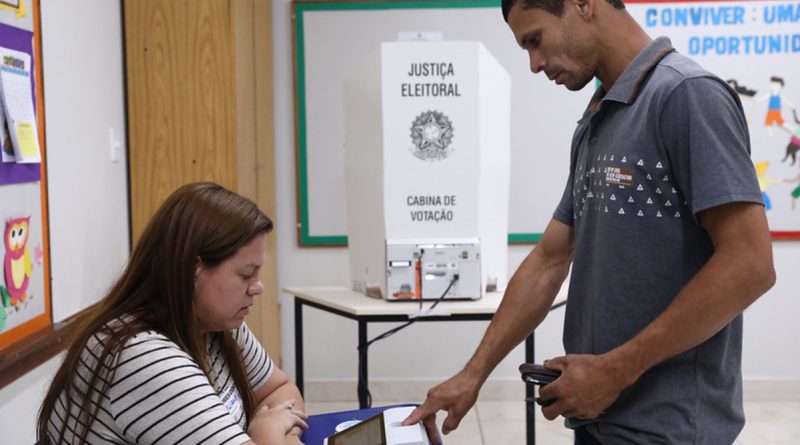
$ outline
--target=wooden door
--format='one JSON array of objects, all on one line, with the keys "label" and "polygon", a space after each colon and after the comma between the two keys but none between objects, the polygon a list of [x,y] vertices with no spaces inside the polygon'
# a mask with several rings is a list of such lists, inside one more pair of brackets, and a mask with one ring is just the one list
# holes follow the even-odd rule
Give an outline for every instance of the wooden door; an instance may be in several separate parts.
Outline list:
[{"label": "wooden door", "polygon": [[[124,5],[129,141],[130,191],[132,237],[135,242],[149,219],[164,199],[181,184],[201,180],[211,180],[251,198],[270,217],[275,217],[274,162],[274,132],[272,98],[272,49],[271,0],[126,0]],[[266,290],[248,319],[248,323],[276,362],[280,360],[280,331],[277,293],[276,242],[272,233],[268,238],[268,260],[262,272]]]}]

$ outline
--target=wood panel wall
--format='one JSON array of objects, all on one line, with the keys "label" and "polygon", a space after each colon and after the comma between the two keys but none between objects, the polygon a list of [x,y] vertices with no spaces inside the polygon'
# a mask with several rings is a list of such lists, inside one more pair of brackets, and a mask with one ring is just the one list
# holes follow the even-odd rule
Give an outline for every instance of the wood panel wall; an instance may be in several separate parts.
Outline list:
[{"label": "wood panel wall", "polygon": [[[238,191],[253,200],[275,223],[276,215],[274,121],[272,15],[272,0],[234,0],[235,59],[236,73],[238,160]],[[262,279],[265,284],[265,293],[257,302],[248,319],[248,324],[265,346],[275,361],[280,363],[280,314],[278,302],[277,251],[277,238],[279,234],[293,229],[276,227],[268,237],[266,262],[263,268]]]},{"label": "wood panel wall", "polygon": [[[270,217],[275,217],[274,164],[274,127],[272,109],[272,31],[271,0],[124,0],[128,112],[128,128],[132,234],[135,243],[149,219],[164,199],[181,184],[200,180],[212,180],[251,199]],[[274,233],[268,236],[267,262],[261,275],[266,289],[248,320],[248,324],[277,363],[280,359],[280,332],[277,291],[276,241]]]},{"label": "wood panel wall", "polygon": [[236,188],[236,124],[234,111],[233,40],[228,0],[125,0],[125,35],[127,68],[132,226],[133,236],[135,241],[159,204],[180,185],[197,180],[212,180],[230,188]]}]

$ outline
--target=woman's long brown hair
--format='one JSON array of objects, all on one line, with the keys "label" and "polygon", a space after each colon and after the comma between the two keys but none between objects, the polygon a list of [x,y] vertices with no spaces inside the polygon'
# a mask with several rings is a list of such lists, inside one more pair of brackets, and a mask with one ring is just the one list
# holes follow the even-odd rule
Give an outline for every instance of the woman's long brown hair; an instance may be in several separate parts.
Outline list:
[{"label": "woman's long brown hair", "polygon": [[[108,293],[94,308],[72,343],[46,395],[40,410],[37,425],[37,440],[44,440],[48,435],[48,421],[55,411],[60,393],[65,392],[65,418],[56,441],[64,436],[73,403],[80,403],[76,436],[84,443],[100,405],[100,398],[94,404],[91,399],[105,393],[113,380],[118,353],[134,334],[144,331],[155,331],[163,334],[191,356],[208,376],[209,370],[205,349],[205,339],[198,324],[193,302],[195,273],[198,257],[205,266],[214,267],[230,257],[257,236],[272,230],[272,222],[251,201],[216,184],[202,182],[188,184],[175,191],[161,206],[145,228],[121,276]],[[242,397],[247,421],[251,419],[255,405],[253,392],[245,373],[239,350],[231,334],[226,331],[211,334],[221,336],[222,350],[235,384]],[[85,377],[89,388],[84,391],[75,379],[81,355],[88,341],[96,333],[107,335],[89,375]]]}]

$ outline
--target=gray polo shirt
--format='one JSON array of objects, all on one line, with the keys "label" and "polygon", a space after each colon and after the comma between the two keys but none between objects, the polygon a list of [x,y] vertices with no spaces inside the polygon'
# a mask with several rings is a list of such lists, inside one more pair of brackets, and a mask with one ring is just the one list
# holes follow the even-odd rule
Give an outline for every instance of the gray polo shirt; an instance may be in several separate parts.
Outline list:
[{"label": "gray polo shirt", "polygon": [[[708,234],[699,223],[696,215],[705,209],[736,201],[763,203],[751,159],[747,126],[738,97],[725,83],[673,49],[669,40],[661,37],[644,49],[631,63],[606,94],[600,88],[579,123],[572,142],[571,175],[554,217],[575,229],[575,251],[564,330],[564,343],[567,353],[602,354],[628,341],[665,310],[682,288],[708,260],[714,251]],[[595,421],[566,420],[569,427],[588,424],[587,430],[605,444],[732,444],[744,424],[741,376],[742,320],[741,315],[711,339],[650,369]]]}]

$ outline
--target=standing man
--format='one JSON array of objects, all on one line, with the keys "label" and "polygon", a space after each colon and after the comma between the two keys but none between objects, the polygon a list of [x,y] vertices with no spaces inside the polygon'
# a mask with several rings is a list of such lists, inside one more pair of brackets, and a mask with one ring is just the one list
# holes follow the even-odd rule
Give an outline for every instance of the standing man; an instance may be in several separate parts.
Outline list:
[{"label": "standing man", "polygon": [[572,144],[570,174],[563,196],[542,238],[515,273],[479,347],[462,371],[429,391],[427,399],[405,422],[424,421],[435,443],[435,412],[447,410],[443,433],[453,430],[476,401],[480,388],[494,367],[544,319],[572,264],[564,333],[565,356],[548,360],[547,367],[561,371],[561,378],[540,390],[540,398],[555,402],[541,410],[548,420],[564,416],[568,427],[575,429],[577,444],[732,444],[744,424],[741,375],[742,311],[775,283],[770,237],[760,192],[749,153],[747,125],[737,96],[725,83],[675,51],[667,38],[651,40],[617,0],[502,0],[503,14],[518,44],[529,54],[531,70],[575,92],[597,77],[602,82],[575,130]]}]

